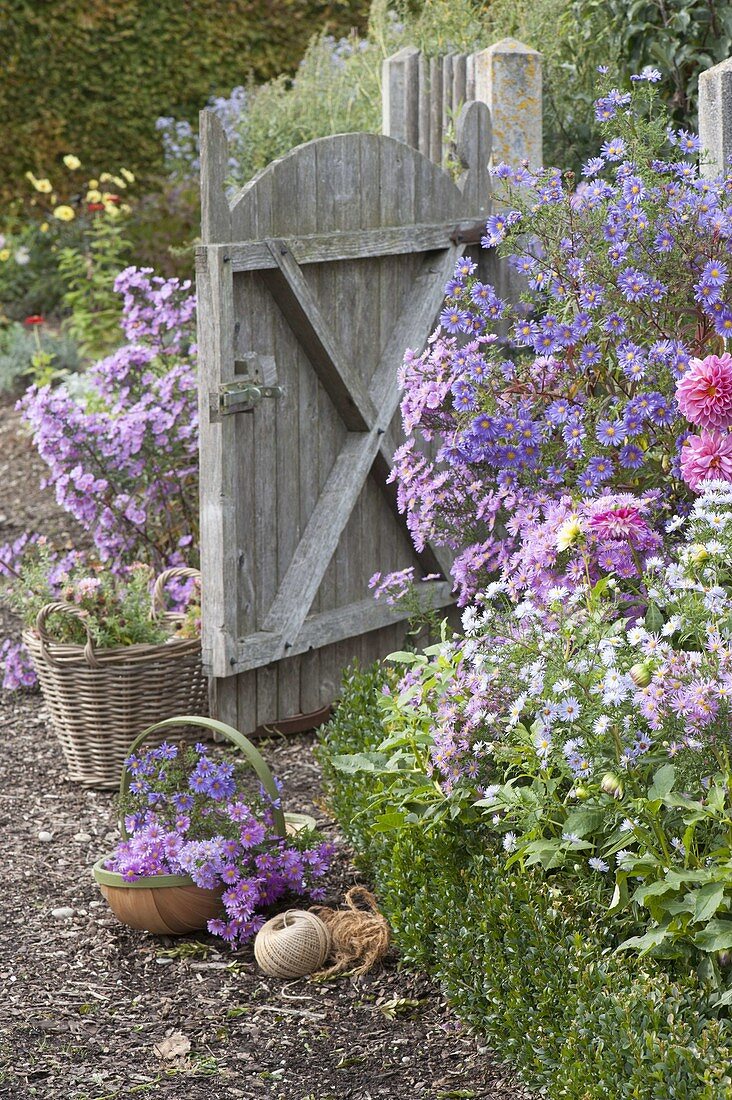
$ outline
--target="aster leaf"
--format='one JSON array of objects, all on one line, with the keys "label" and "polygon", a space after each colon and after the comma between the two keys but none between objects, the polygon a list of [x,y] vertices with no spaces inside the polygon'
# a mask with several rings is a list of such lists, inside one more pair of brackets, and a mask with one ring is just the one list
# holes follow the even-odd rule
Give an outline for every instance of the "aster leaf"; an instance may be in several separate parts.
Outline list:
[{"label": "aster leaf", "polygon": [[705,885],[693,895],[695,904],[693,920],[697,923],[705,922],[712,918],[723,901],[725,892],[724,884],[720,882],[713,882]]},{"label": "aster leaf", "polygon": [[676,775],[676,770],[672,764],[664,764],[655,774],[652,783],[648,791],[648,798],[653,801],[658,800],[662,800],[669,795],[674,786]]}]

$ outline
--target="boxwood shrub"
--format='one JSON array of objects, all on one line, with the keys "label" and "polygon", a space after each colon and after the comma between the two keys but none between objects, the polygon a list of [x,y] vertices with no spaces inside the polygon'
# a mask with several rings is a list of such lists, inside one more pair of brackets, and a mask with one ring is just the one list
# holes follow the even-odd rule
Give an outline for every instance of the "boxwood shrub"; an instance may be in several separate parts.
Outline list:
[{"label": "boxwood shrub", "polygon": [[552,1100],[728,1100],[732,1095],[732,1023],[709,1005],[709,991],[695,972],[674,972],[659,960],[615,955],[612,921],[591,896],[568,895],[542,875],[507,871],[476,826],[467,831],[459,822],[428,831],[422,826],[382,832],[374,828],[373,798],[386,791],[376,776],[335,770],[333,755],[374,750],[382,737],[377,698],[383,678],[377,669],[346,674],[342,701],[330,725],[324,728],[320,753],[331,806],[376,888],[406,964],[428,971],[440,981],[462,1019],[490,1040],[493,1050],[516,1066],[528,1084]]}]

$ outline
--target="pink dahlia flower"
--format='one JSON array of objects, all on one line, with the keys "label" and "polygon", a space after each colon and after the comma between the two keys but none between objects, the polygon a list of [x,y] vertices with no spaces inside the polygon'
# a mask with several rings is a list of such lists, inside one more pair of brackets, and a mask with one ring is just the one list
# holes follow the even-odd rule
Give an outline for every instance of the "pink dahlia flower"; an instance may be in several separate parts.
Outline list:
[{"label": "pink dahlia flower", "polygon": [[589,518],[589,528],[598,539],[609,539],[627,541],[635,548],[640,549],[645,548],[652,533],[648,524],[637,508],[630,506],[620,506],[596,512]]},{"label": "pink dahlia flower", "polygon": [[711,354],[702,360],[695,358],[691,358],[689,368],[677,384],[677,399],[680,410],[690,422],[701,427],[719,429],[732,425],[732,355],[726,352],[720,357]]},{"label": "pink dahlia flower", "polygon": [[689,437],[683,445],[681,453],[681,464],[682,476],[694,492],[704,480],[713,479],[732,481],[732,435],[715,432],[702,431],[701,435]]}]

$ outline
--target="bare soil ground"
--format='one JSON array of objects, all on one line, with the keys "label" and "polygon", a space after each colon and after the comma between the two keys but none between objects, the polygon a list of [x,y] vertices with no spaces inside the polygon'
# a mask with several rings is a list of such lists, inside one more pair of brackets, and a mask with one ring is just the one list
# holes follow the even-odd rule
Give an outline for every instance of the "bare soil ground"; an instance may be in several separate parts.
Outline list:
[{"label": "bare soil ground", "polygon": [[[468,1098],[526,1100],[528,1094],[476,1037],[464,1031],[437,989],[424,977],[402,971],[394,951],[383,968],[360,979],[343,978],[332,983],[285,982],[264,977],[255,966],[251,946],[233,953],[207,934],[175,938],[155,937],[127,929],[115,921],[92,881],[90,865],[117,840],[114,795],[84,790],[70,783],[39,695],[0,695],[0,843],[2,854],[0,961],[0,1097],[93,1100],[147,1096],[183,1100],[347,1100],[394,1100]],[[79,539],[79,532],[38,483],[44,470],[9,406],[0,406],[0,543],[28,529],[43,532],[56,541]],[[263,750],[274,772],[284,781],[288,808],[314,812],[339,855],[328,880],[329,904],[338,905],[345,890],[359,879],[344,841],[322,805],[311,735],[265,742]],[[0,627],[11,628],[13,620],[0,614]],[[168,1056],[158,1045],[167,1038]]]}]

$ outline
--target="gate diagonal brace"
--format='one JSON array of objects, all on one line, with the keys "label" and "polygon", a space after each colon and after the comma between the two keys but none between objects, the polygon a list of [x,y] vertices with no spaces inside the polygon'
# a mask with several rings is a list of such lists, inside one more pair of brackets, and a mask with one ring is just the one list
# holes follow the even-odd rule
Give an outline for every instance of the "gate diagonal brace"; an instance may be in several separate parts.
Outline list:
[{"label": "gate diagonal brace", "polygon": [[[353,373],[323,318],[298,265],[281,242],[269,241],[270,250],[277,259],[277,268],[261,272],[289,323],[350,430],[324,486],[260,632],[240,643],[240,659],[231,665],[234,672],[277,659],[299,649],[301,630],[364,483],[376,460],[391,465],[394,449],[387,433],[399,406],[400,394],[397,376],[405,347],[424,344],[442,302],[444,286],[465,246],[456,243],[442,249],[438,259],[426,257],[403,311],[397,321],[368,391],[360,378]],[[444,571],[449,567],[438,560],[437,567]],[[391,487],[384,487],[393,501]],[[429,562],[436,562],[437,554],[432,554]],[[405,615],[399,611],[396,621]]]}]

